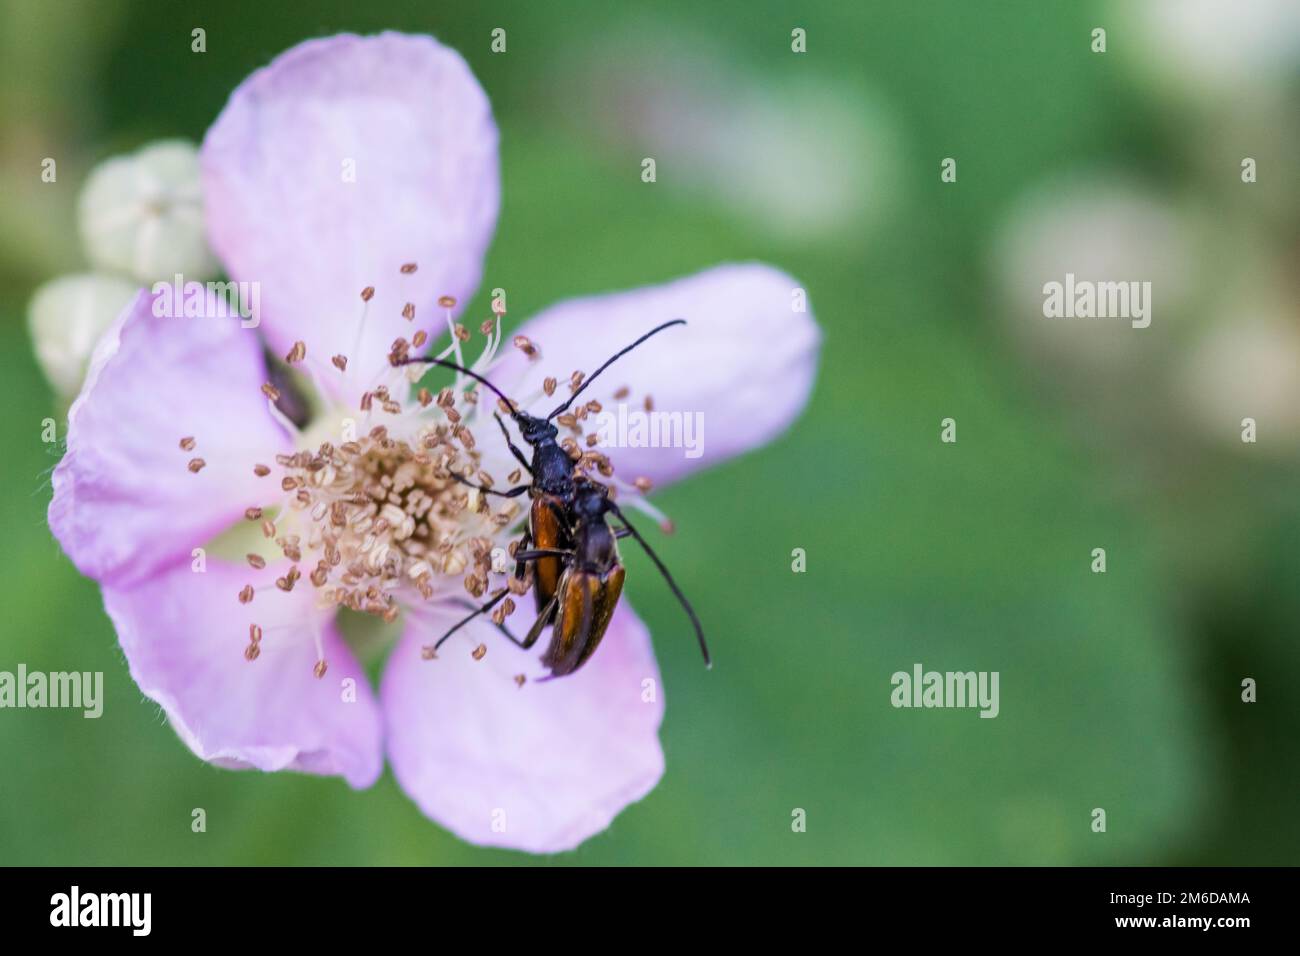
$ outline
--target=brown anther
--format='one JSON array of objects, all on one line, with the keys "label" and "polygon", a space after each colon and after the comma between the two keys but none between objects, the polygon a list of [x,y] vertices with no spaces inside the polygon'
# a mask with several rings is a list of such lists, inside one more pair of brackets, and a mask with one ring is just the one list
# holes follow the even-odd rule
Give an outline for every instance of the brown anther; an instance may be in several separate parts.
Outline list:
[{"label": "brown anther", "polygon": [[204,459],[199,457],[197,457],[190,460],[187,466],[189,471],[193,473],[197,473],[205,467],[206,463]]},{"label": "brown anther", "polygon": [[256,644],[260,642],[262,638],[262,628],[254,622],[249,627],[249,635],[251,643]]},{"label": "brown anther", "polygon": [[292,591],[294,584],[294,579],[286,575],[276,579],[276,585],[281,591],[288,592]]},{"label": "brown anther", "polygon": [[248,563],[251,567],[257,570],[265,569],[266,564],[265,559],[259,555],[254,553],[248,553],[246,556]]},{"label": "brown anther", "polygon": [[617,400],[622,400],[627,398],[630,393],[630,389],[626,386],[622,386],[615,392],[613,397]]},{"label": "brown anther", "polygon": [[366,302],[369,302],[373,297],[375,293],[375,290],[373,286],[366,286],[361,293],[361,299]]},{"label": "brown anther", "polygon": [[544,379],[543,386],[543,391],[548,397],[553,395],[557,387],[557,380],[553,377],[548,377]]},{"label": "brown anther", "polygon": [[314,666],[313,671],[314,676],[318,679],[322,679],[326,674],[328,667],[326,660],[318,660]]},{"label": "brown anther", "polygon": [[526,676],[522,673],[514,676],[513,680],[517,686],[521,688],[525,685],[526,681]]},{"label": "brown anther", "polygon": [[276,531],[275,524],[268,519],[262,521],[261,530],[266,538],[270,539],[275,537]]},{"label": "brown anther", "polygon": [[569,382],[570,389],[575,392],[579,389],[585,377],[581,371],[574,371],[571,376]]},{"label": "brown anther", "polygon": [[594,414],[599,414],[603,409],[603,407],[599,401],[595,400],[591,400],[586,403],[585,408],[587,412]]},{"label": "brown anther", "polygon": [[360,411],[371,411],[374,396],[372,392],[367,391],[362,396],[360,400]]},{"label": "brown anther", "polygon": [[487,648],[485,644],[480,644],[473,650],[472,655],[473,659],[477,661],[483,659],[487,652]]},{"label": "brown anther", "polygon": [[572,459],[577,460],[581,457],[581,452],[576,442],[571,438],[566,438],[561,441],[561,446]]},{"label": "brown anther", "polygon": [[414,274],[417,270],[417,263],[413,262],[403,264],[400,268],[400,272],[403,274]]},{"label": "brown anther", "polygon": [[180,449],[186,451],[192,451],[196,445],[196,441],[194,437],[183,437],[179,442]]},{"label": "brown anther", "polygon": [[454,327],[454,334],[457,340],[464,342],[469,341],[471,334],[462,324],[456,323]]},{"label": "brown anther", "polygon": [[651,395],[647,394],[644,400],[643,405],[645,412],[651,412],[654,408],[654,402]]},{"label": "brown anther", "polygon": [[412,336],[411,345],[416,349],[421,348],[428,340],[428,334],[423,330],[419,330]]},{"label": "brown anther", "polygon": [[251,584],[249,585],[245,585],[240,591],[238,596],[241,604],[249,604],[254,598],[254,589]]},{"label": "brown anther", "polygon": [[492,620],[498,625],[504,624],[505,619],[513,613],[515,609],[515,604],[510,598],[506,598],[494,611],[492,615]]},{"label": "brown anther", "polygon": [[247,661],[251,662],[256,660],[260,654],[260,646],[256,643],[251,643],[245,648],[244,655]]},{"label": "brown anther", "polygon": [[250,507],[246,509],[245,514],[246,519],[252,521],[256,521],[261,519],[263,513],[261,507]]},{"label": "brown anther", "polygon": [[445,295],[438,298],[437,303],[439,306],[445,309],[451,309],[455,307],[457,303],[456,297]]},{"label": "brown anther", "polygon": [[332,364],[341,371],[346,371],[348,359],[344,354],[335,354],[331,360]]},{"label": "brown anther", "polygon": [[261,386],[262,393],[272,402],[278,402],[280,395],[279,390],[272,384],[268,382]]},{"label": "brown anther", "polygon": [[586,436],[586,444],[589,448],[594,447],[598,444],[599,437],[598,433],[591,433]]},{"label": "brown anther", "polygon": [[424,645],[421,654],[423,660],[432,660],[437,658],[436,649],[431,645]]},{"label": "brown anther", "polygon": [[558,424],[569,429],[577,428],[577,418],[572,414],[567,413],[559,416],[555,419]]},{"label": "brown anther", "polygon": [[293,476],[287,476],[282,479],[281,484],[282,490],[287,492],[292,491],[298,487],[301,480]]},{"label": "brown anther", "polygon": [[422,407],[427,407],[432,403],[433,397],[431,393],[427,388],[421,387],[418,392],[417,395],[419,403]]},{"label": "brown anther", "polygon": [[480,324],[480,332],[485,336],[489,337],[494,333],[496,324],[494,319],[489,319]]},{"label": "brown anther", "polygon": [[263,464],[256,464],[253,469],[254,474],[259,477],[267,476],[270,472],[270,468]]},{"label": "brown anther", "polygon": [[285,363],[292,364],[303,361],[306,357],[306,346],[304,342],[300,340],[295,341],[291,349],[285,356]]},{"label": "brown anther", "polygon": [[525,355],[531,359],[536,357],[538,353],[536,346],[525,336],[521,335],[515,335],[512,340],[513,345],[522,351]]}]

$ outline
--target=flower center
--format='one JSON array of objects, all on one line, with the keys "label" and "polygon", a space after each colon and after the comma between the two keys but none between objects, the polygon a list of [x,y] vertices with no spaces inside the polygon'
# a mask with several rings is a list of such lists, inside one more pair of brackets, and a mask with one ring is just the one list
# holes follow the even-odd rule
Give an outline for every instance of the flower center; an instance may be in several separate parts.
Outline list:
[{"label": "flower center", "polygon": [[[293,565],[290,577],[308,554],[310,584],[320,590],[320,601],[394,620],[399,612],[397,597],[433,599],[433,576],[454,575],[470,569],[465,588],[477,598],[486,591],[494,538],[512,523],[520,508],[513,500],[494,512],[485,498],[451,479],[449,467],[462,467],[459,449],[445,426],[423,428],[415,443],[389,436],[387,426],[377,425],[366,436],[337,445],[322,443],[317,450],[278,456],[283,470],[281,489],[288,495],[281,528],[268,519],[263,528]],[[281,578],[291,590],[296,577]]]},{"label": "flower center", "polygon": [[[411,342],[399,338],[392,346],[390,361],[374,377],[355,410],[334,406],[322,412],[307,431],[301,433],[280,409],[281,389],[270,382],[261,387],[272,415],[298,437],[299,452],[277,455],[274,464],[256,463],[252,469],[282,496],[246,510],[245,517],[259,523],[264,542],[246,557],[251,569],[269,577],[268,559],[289,567],[272,584],[246,584],[239,593],[240,603],[249,604],[262,592],[312,587],[320,612],[345,608],[394,621],[403,607],[450,600],[466,604],[461,588],[476,600],[488,591],[492,573],[503,572],[511,530],[524,516],[519,499],[491,498],[455,479],[454,474],[485,487],[494,486],[469,426],[491,410],[478,408],[478,396],[469,379],[443,389],[436,397],[424,388],[411,400],[411,383],[425,368],[393,364],[429,339],[427,332],[417,331]],[[335,356],[326,364],[308,353],[307,344],[299,341],[285,357],[287,364],[301,366],[323,396],[322,375],[347,374],[347,357]],[[488,343],[475,367],[489,365],[501,338],[499,316],[481,326]],[[454,344],[447,350],[460,362],[460,345],[471,336],[449,318],[455,301],[443,300]],[[264,632],[254,623],[245,656],[255,661]],[[511,580],[505,585],[518,595],[526,590],[526,582]],[[495,617],[498,624],[515,606],[508,599]],[[318,676],[325,670],[317,634]],[[513,485],[522,477],[517,469],[507,477]]]}]

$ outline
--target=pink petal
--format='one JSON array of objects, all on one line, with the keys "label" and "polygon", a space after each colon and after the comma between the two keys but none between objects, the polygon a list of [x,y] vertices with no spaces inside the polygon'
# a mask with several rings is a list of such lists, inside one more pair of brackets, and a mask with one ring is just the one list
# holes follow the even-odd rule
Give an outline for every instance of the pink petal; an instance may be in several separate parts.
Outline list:
[{"label": "pink petal", "polygon": [[[623,808],[647,794],[663,774],[663,756],[657,736],[664,709],[660,677],[646,628],[623,601],[592,660],[574,675],[541,683],[532,679],[545,673],[537,659],[550,636],[548,632],[530,654],[519,650],[489,624],[470,624],[442,648],[436,660],[422,660],[421,648],[444,632],[464,612],[448,610],[420,625],[409,625],[386,669],[381,690],[390,758],[398,782],[428,816],[469,842],[543,853],[566,851],[605,829]],[[522,637],[533,618],[530,610],[507,619],[517,637]],[[488,646],[485,658],[475,661],[470,652],[480,642]],[[521,688],[512,678],[518,672],[530,675]]]},{"label": "pink petal", "polygon": [[[51,530],[82,573],[102,581],[126,583],[189,554],[240,518],[245,508],[280,497],[270,478],[256,478],[251,469],[256,462],[273,463],[274,454],[287,449],[287,436],[270,415],[260,387],[265,380],[265,366],[257,333],[233,319],[154,316],[152,296],[143,290],[98,343],[86,382],[69,412],[66,454],[53,473],[53,495],[48,514]],[[196,457],[207,463],[198,473],[189,472],[188,463]],[[192,452],[178,447],[184,436],[196,439]]]},{"label": "pink petal", "polygon": [[[527,371],[523,387],[513,385],[524,364],[517,353],[492,374],[520,395],[532,393],[550,375],[562,383],[554,398],[535,402],[530,411],[548,413],[570,393],[566,383],[574,369],[590,375],[606,359],[655,326],[675,318],[685,318],[689,325],[665,330],[619,360],[582,394],[580,402],[598,399],[605,414],[617,419],[620,402],[613,395],[624,384],[633,390],[623,401],[629,424],[643,412],[643,399],[651,395],[655,412],[695,416],[702,426],[696,451],[683,447],[603,447],[623,480],[644,476],[662,485],[771,441],[796,418],[808,400],[816,372],[821,334],[809,311],[795,311],[797,280],[762,263],[722,265],[670,283],[558,303],[527,322],[520,331],[541,348],[542,357]],[[588,419],[587,432],[596,431],[595,419]]]},{"label": "pink petal", "polygon": [[[345,34],[301,43],[241,83],[206,136],[201,152],[209,240],[234,279],[259,282],[264,332],[280,354],[302,339],[327,384],[338,383],[340,392],[364,389],[398,335],[409,339],[417,328],[445,332],[445,312],[435,306],[438,296],[451,295],[463,303],[476,289],[499,206],[497,131],[486,96],[460,55],[429,37],[387,33],[366,37]],[[347,387],[328,360],[335,353],[349,357]],[[416,304],[415,323],[401,317],[406,302]],[[367,307],[359,296],[366,286],[376,290]],[[360,347],[357,336],[364,306],[368,312]],[[401,265],[417,262],[417,273],[400,275]]]},{"label": "pink petal", "polygon": [[[202,759],[230,769],[291,770],[342,776],[356,789],[372,785],[382,770],[381,724],[377,704],[365,675],[333,625],[312,609],[313,591],[304,585],[287,594],[275,589],[257,595],[251,604],[241,606],[236,595],[245,583],[268,584],[285,571],[271,567],[259,572],[210,558],[205,573],[193,573],[188,562],[133,587],[104,587],[105,607],[114,624],[132,676],[144,694],[161,705],[177,734]],[[317,658],[312,627],[320,625],[328,671],[320,680],[312,672]],[[263,627],[260,656],[251,662],[244,658],[251,622]]]}]

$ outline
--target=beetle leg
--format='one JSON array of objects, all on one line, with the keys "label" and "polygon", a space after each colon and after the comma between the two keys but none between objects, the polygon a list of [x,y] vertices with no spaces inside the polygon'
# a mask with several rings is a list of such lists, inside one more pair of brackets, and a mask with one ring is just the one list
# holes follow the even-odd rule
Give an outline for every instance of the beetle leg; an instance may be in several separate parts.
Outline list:
[{"label": "beetle leg", "polygon": [[508,588],[503,588],[495,596],[454,625],[440,637],[433,647],[435,653],[452,635],[475,618],[489,611],[504,598],[509,594]]},{"label": "beetle leg", "polygon": [[[517,550],[526,550],[531,542],[531,528],[525,527],[522,534]],[[516,561],[515,570],[513,577],[520,580],[524,579],[525,569],[525,562],[521,560]]]},{"label": "beetle leg", "polygon": [[520,646],[528,650],[534,645],[549,622],[550,617],[558,602],[558,591],[539,614],[536,620]]},{"label": "beetle leg", "polygon": [[500,497],[511,498],[517,497],[530,489],[532,485],[519,485],[505,492],[497,491],[480,484],[473,482],[454,472],[450,472],[452,478],[459,483],[475,489],[485,494],[495,495]]},{"label": "beetle leg", "polygon": [[[514,643],[522,647],[522,643],[516,638],[504,624],[497,624],[494,620],[493,624],[502,634]],[[476,610],[475,604],[467,600],[456,600],[455,603],[463,608],[471,610]]]},{"label": "beetle leg", "polygon": [[570,557],[575,553],[569,550],[546,548],[523,550],[516,551],[515,558],[520,562],[524,562],[538,559],[544,557]]},{"label": "beetle leg", "polygon": [[[434,645],[435,652],[456,632],[475,618],[489,611],[509,594],[509,588],[503,588],[483,605],[478,607],[444,633]],[[516,577],[520,577],[523,565],[529,561],[536,560],[541,557],[560,556],[570,556],[574,552],[555,549],[538,549],[534,550],[518,550],[515,555],[517,566]],[[536,624],[523,641],[517,639],[502,625],[497,625],[498,629],[513,643],[524,649],[530,648],[536,641],[542,629]],[[551,608],[557,601],[554,597],[548,607],[539,617],[538,621],[544,624]],[[528,536],[526,531],[523,539],[526,541]]]},{"label": "beetle leg", "polygon": [[514,444],[508,431],[500,414],[493,412],[505,438],[507,445],[514,456],[529,474],[533,474],[531,465],[520,449]]}]

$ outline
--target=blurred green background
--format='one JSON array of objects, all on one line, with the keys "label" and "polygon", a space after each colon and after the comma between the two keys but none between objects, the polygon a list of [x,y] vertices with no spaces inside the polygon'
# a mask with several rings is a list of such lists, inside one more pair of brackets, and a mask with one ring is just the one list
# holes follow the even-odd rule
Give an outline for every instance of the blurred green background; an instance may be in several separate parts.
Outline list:
[{"label": "blurred green background", "polygon": [[[97,722],[70,711],[0,711],[0,864],[759,863],[774,864],[1284,864],[1300,860],[1297,682],[1300,678],[1300,396],[1297,309],[1297,34],[1293,3],[1075,4],[664,2],[641,8],[592,2],[216,4],[188,13],[177,3],[1,3],[0,379],[4,388],[0,670],[104,670],[107,702]],[[669,279],[724,260],[766,259],[800,278],[826,335],[821,374],[807,415],[778,443],[668,490],[657,499],[680,529],[660,547],[709,625],[718,666],[703,673],[691,642],[657,640],[666,689],[666,775],[658,788],[575,853],[543,859],[465,846],[421,816],[388,775],[361,794],[337,780],[216,770],[193,758],[131,681],[94,584],[76,573],[48,532],[44,516],[57,447],[40,442],[41,419],[63,412],[34,360],[23,317],[35,286],[83,266],[75,225],[75,193],[95,163],[162,137],[200,138],[238,81],[279,52],[313,35],[389,28],[430,33],[463,53],[490,97],[502,131],[503,210],[482,288],[509,285],[513,318],[565,297]],[[1093,266],[1099,278],[1155,280],[1152,328],[1045,327],[1040,284]],[[919,661],[931,669],[1000,671],[1001,715],[892,709],[889,676]],[[644,560],[629,555],[629,595],[656,634],[677,633],[679,612]],[[40,183],[43,156],[59,156],[58,185]],[[656,186],[640,183],[640,158],[658,158]],[[1244,416],[1259,419],[1259,443],[1239,441]],[[508,53],[490,54],[492,28],[508,30]],[[1090,573],[1092,548],[1107,548],[1108,573]],[[957,420],[958,443],[939,443],[942,418]],[[207,809],[207,833],[190,832],[190,808]],[[1241,158],[1257,159],[1259,182],[1241,182]],[[791,28],[807,30],[807,54],[790,52]],[[1258,680],[1258,703],[1240,701],[1242,678]],[[193,27],[207,29],[207,54],[190,52]],[[958,160],[957,183],[940,182],[942,158]],[[807,549],[807,573],[791,573],[792,548]],[[1092,808],[1107,809],[1107,833],[1090,831]],[[1093,27],[1107,28],[1107,52],[1091,52]],[[792,809],[807,810],[807,833],[791,832]]]}]

